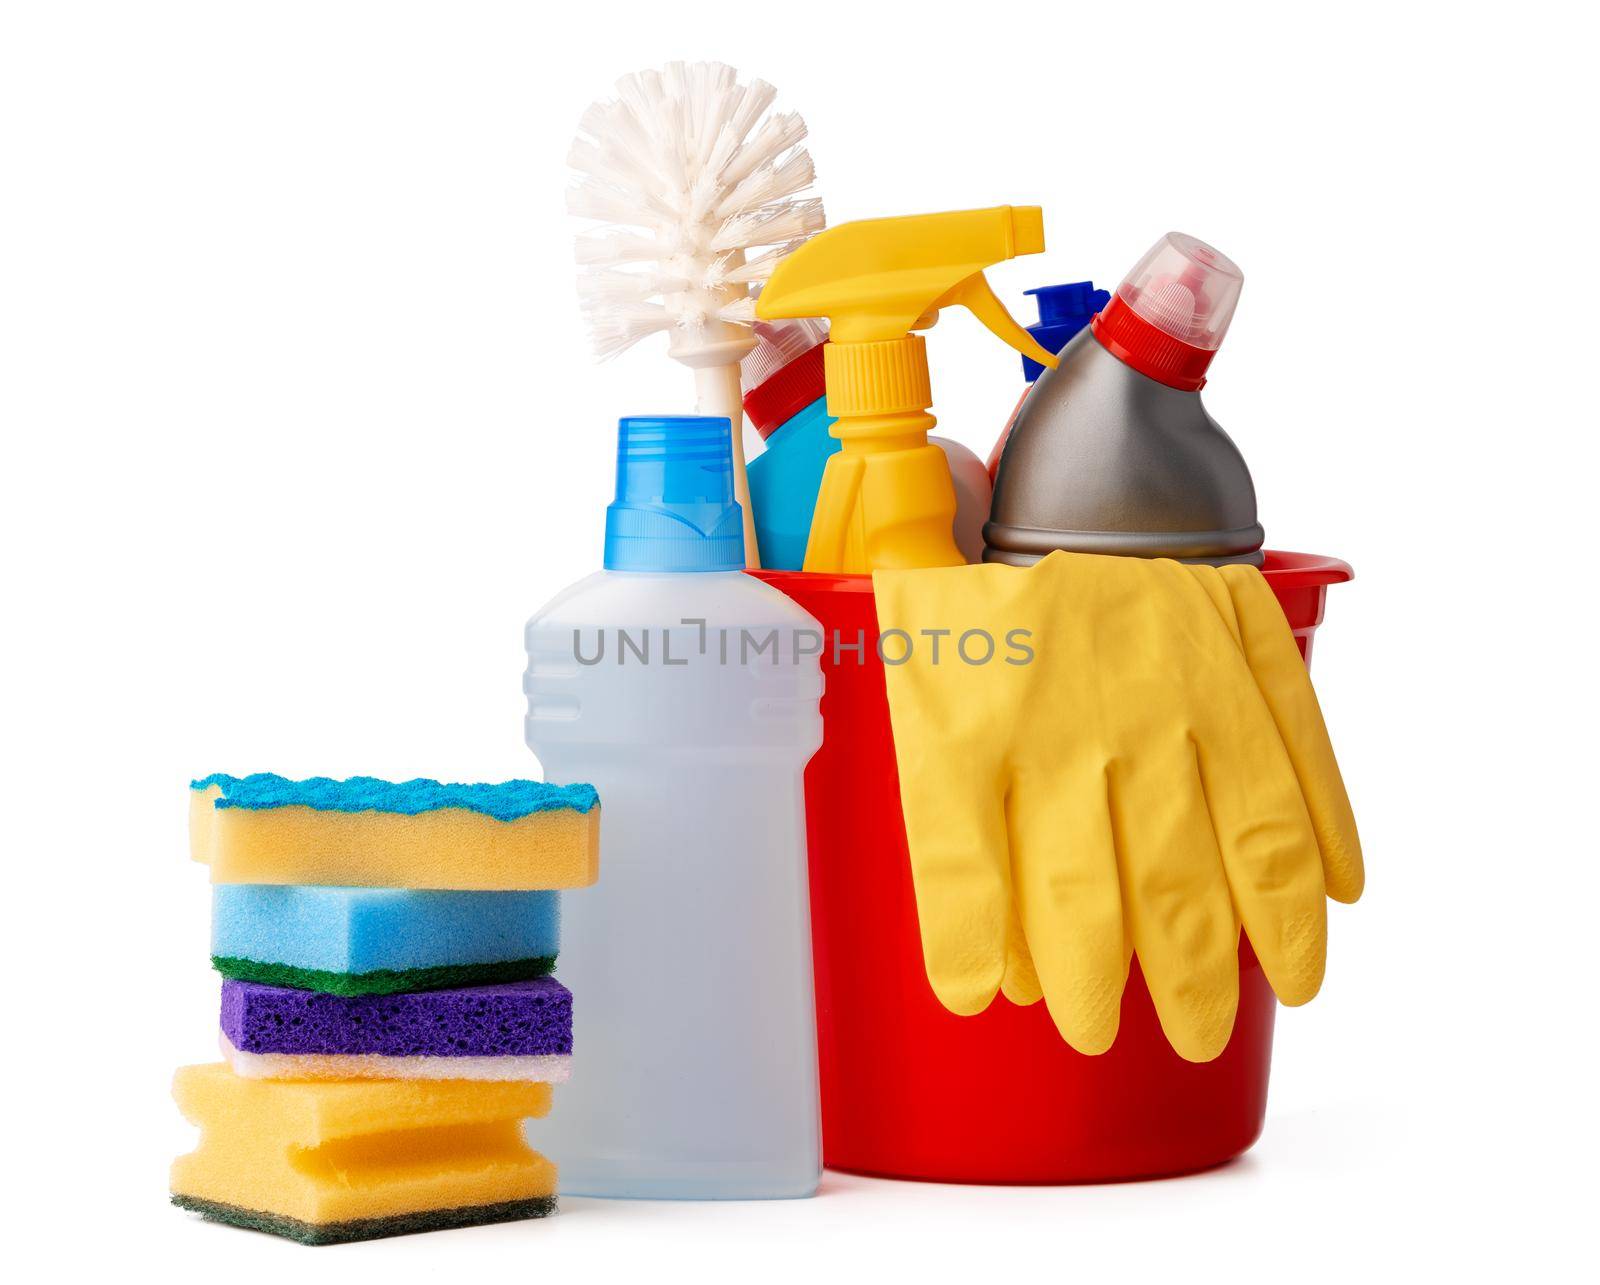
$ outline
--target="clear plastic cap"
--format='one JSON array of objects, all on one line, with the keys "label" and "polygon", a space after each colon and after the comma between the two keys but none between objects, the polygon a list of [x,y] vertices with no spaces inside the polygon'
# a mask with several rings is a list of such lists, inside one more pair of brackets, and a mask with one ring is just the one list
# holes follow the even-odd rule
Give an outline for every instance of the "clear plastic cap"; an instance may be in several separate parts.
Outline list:
[{"label": "clear plastic cap", "polygon": [[1220,346],[1235,311],[1243,283],[1243,273],[1228,257],[1195,237],[1170,231],[1142,257],[1118,287],[1117,296],[1145,321],[1173,339],[1208,352],[1215,352]]},{"label": "clear plastic cap", "polygon": [[769,322],[757,321],[753,327],[758,344],[741,362],[741,388],[747,394],[764,384],[778,371],[827,339],[828,332],[826,320],[805,318]]}]

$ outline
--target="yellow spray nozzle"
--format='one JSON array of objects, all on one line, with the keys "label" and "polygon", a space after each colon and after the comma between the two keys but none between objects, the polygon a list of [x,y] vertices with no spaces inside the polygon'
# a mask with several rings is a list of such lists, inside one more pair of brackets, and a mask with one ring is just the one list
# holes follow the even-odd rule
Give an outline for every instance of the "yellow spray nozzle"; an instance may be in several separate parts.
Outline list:
[{"label": "yellow spray nozzle", "polygon": [[987,267],[1020,255],[1044,251],[1042,210],[1035,206],[1001,206],[985,209],[867,220],[839,225],[812,238],[781,263],[761,293],[756,312],[761,318],[828,317],[834,343],[871,342],[898,338],[932,324],[940,308],[957,304],[968,307],[996,336],[1039,362],[1053,367],[1055,360],[1006,311],[981,274]]},{"label": "yellow spray nozzle", "polygon": [[824,358],[828,408],[843,449],[828,459],[813,518],[805,561],[807,571],[850,572],[957,564],[964,561],[951,536],[955,499],[945,455],[926,435],[935,424],[925,342],[915,331],[932,325],[943,307],[963,305],[1004,342],[1048,368],[1057,362],[1009,315],[983,275],[989,265],[1045,249],[1040,207],[1001,207],[859,221],[828,228],[781,261],[759,296],[756,315],[763,320],[824,317],[832,323]]}]

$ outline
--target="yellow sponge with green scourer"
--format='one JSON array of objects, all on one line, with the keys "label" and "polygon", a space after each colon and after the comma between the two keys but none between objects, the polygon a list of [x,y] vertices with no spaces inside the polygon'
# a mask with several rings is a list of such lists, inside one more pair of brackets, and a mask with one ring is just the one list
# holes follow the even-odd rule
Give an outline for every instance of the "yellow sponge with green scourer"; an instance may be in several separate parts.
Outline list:
[{"label": "yellow sponge with green scourer", "polygon": [[267,1231],[314,1245],[541,1216],[555,1208],[556,1169],[526,1145],[520,1121],[548,1113],[551,1097],[550,1085],[522,1082],[386,1080],[340,1081],[276,1081],[239,1078],[223,1063],[182,1067],[175,1078],[174,1095],[185,1117],[202,1129],[198,1149],[174,1162],[171,1177],[172,1202],[217,1221]]},{"label": "yellow sponge with green scourer", "polygon": [[210,865],[212,883],[519,891],[563,889],[591,885],[598,876],[599,799],[592,785],[557,786],[531,781],[457,785],[422,779],[398,783],[371,778],[290,780],[270,773],[237,777],[217,774],[191,782],[191,850],[194,860]]}]

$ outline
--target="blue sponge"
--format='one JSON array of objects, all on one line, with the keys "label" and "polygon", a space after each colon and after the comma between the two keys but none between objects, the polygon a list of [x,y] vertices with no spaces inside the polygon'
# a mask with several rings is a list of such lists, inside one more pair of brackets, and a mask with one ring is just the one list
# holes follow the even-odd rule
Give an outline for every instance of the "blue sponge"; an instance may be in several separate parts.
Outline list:
[{"label": "blue sponge", "polygon": [[555,892],[452,891],[318,886],[223,884],[213,886],[212,954],[215,967],[229,978],[346,995],[378,994],[523,980],[550,972],[559,945],[559,894]]}]

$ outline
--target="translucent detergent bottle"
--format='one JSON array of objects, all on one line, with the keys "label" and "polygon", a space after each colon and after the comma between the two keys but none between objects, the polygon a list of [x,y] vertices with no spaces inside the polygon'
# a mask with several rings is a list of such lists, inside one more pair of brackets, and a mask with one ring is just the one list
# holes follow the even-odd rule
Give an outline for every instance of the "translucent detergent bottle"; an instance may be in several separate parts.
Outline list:
[{"label": "translucent detergent bottle", "polygon": [[557,976],[574,994],[574,1058],[570,1083],[558,1088],[550,1116],[529,1124],[529,1139],[559,1167],[561,1192],[590,1196],[700,1199],[802,1197],[814,1193],[820,1174],[820,1132],[802,773],[821,741],[819,635],[813,618],[781,593],[744,574],[742,513],[733,496],[730,423],[726,418],[658,417],[621,420],[616,500],[607,510],[604,569],[560,594],[527,624],[526,739],[552,781],[592,781],[602,798],[601,875],[596,886],[566,895]]}]

